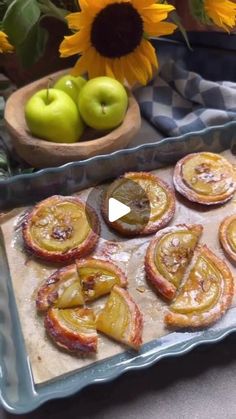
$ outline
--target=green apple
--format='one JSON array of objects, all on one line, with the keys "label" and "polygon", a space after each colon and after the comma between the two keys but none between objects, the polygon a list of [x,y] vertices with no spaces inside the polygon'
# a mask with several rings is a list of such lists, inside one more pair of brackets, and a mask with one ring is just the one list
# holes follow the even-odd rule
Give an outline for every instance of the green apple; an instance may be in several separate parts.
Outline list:
[{"label": "green apple", "polygon": [[88,81],[82,89],[81,89],[78,100],[79,111],[83,119],[87,125],[97,130],[110,130],[120,125],[124,118],[127,110],[128,100],[127,92],[121,83],[114,79],[109,77],[98,77]]},{"label": "green apple", "polygon": [[81,89],[86,83],[87,81],[82,77],[75,77],[69,74],[62,77],[54,84],[53,88],[55,88],[63,91],[69,95],[75,102],[77,105],[78,100],[78,96]]},{"label": "green apple", "polygon": [[84,128],[84,126],[77,107],[73,100],[64,92],[57,89],[50,88],[41,90],[34,94],[27,102],[25,108],[25,116],[28,127],[30,131],[33,135],[49,141],[60,143],[73,143],[79,140]]}]

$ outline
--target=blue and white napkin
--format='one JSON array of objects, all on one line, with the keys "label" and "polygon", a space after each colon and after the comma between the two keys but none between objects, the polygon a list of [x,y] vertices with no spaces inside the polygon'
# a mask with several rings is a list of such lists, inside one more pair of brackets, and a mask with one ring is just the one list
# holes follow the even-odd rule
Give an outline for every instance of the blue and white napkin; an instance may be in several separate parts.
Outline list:
[{"label": "blue and white napkin", "polygon": [[191,132],[197,132],[209,127],[221,125],[236,120],[236,83],[223,81],[216,82],[205,79],[198,74],[187,70],[181,66],[181,62],[177,63],[171,60],[169,60],[162,65],[159,73],[149,85],[136,90],[135,95],[139,103],[142,115],[147,121],[151,123],[162,136],[167,137],[179,136]]}]

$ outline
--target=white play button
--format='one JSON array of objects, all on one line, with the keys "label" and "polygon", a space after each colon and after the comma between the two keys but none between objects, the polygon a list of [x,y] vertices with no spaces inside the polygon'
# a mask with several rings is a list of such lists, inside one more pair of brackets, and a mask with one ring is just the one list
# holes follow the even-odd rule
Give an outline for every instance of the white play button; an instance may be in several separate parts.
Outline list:
[{"label": "white play button", "polygon": [[131,211],[130,207],[129,207],[121,202],[114,198],[109,198],[108,205],[108,218],[110,222],[113,222],[117,220],[130,213]]}]

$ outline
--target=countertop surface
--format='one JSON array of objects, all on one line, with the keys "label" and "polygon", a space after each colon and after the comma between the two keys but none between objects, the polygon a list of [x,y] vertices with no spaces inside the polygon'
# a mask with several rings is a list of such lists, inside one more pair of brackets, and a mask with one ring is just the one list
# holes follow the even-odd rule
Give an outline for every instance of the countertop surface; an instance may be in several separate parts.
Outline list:
[{"label": "countertop surface", "polygon": [[22,418],[27,419],[100,419],[104,418],[109,419],[157,418],[166,419],[236,419],[236,335],[232,335],[222,342],[214,345],[199,347],[187,355],[176,358],[171,358],[163,360],[151,367],[142,371],[128,373],[110,383],[88,387],[75,396],[57,401],[51,401],[32,413],[21,416],[12,415],[1,410],[0,419]]}]

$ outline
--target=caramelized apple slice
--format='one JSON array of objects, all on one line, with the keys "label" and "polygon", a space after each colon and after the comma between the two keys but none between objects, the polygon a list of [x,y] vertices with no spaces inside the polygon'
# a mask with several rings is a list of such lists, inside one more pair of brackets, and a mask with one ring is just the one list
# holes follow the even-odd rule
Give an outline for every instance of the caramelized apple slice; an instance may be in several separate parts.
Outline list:
[{"label": "caramelized apple slice", "polygon": [[177,225],[162,230],[155,235],[148,248],[145,260],[145,268],[147,276],[157,291],[169,300],[173,299],[182,279],[186,269],[190,262],[193,255],[194,250],[197,245],[203,229],[201,225]]},{"label": "caramelized apple slice", "polygon": [[112,262],[93,258],[89,258],[84,260],[76,260],[77,268],[78,272],[81,283],[82,290],[85,301],[91,301],[96,299],[106,294],[110,293],[114,285],[118,285],[121,287],[127,287],[127,279],[121,269]]},{"label": "caramelized apple slice", "polygon": [[188,278],[180,290],[176,298],[171,305],[165,317],[165,321],[168,326],[175,327],[202,327],[210,325],[220,318],[231,305],[234,289],[234,281],[231,272],[225,263],[221,260],[205,246],[198,246],[194,259],[193,266]]},{"label": "caramelized apple slice", "polygon": [[[102,206],[102,213],[106,222],[121,234],[126,236],[145,235],[153,233],[167,225],[174,215],[175,209],[175,196],[170,186],[156,176],[150,173],[140,172],[130,172],[122,176],[113,182],[109,187],[105,195]],[[108,216],[109,198],[114,198],[131,208],[131,212],[114,222],[110,222]]]},{"label": "caramelized apple slice", "polygon": [[85,302],[94,300],[110,292],[114,285],[116,284],[122,287],[126,287],[127,283],[126,277],[119,267],[112,262],[93,258],[87,258],[89,259],[77,260],[75,265],[74,264],[58,270],[50,276],[40,288],[39,288],[36,300],[36,306],[39,311],[45,311],[52,305],[59,308],[70,308],[85,304]]},{"label": "caramelized apple slice", "polygon": [[222,246],[225,251],[230,258],[235,262],[236,262],[236,214],[229,216],[224,219],[220,226],[219,233],[219,238]]},{"label": "caramelized apple slice", "polygon": [[49,308],[45,317],[45,327],[48,333],[57,345],[71,352],[96,352],[97,348],[97,334],[95,324],[95,317],[93,311],[88,308],[62,309],[53,308]]},{"label": "caramelized apple slice", "polygon": [[209,205],[223,203],[231,199],[236,189],[236,180],[233,166],[226,159],[219,155],[207,152],[200,152],[187,155],[176,164],[173,181],[177,191],[191,201],[197,202],[197,203]]},{"label": "caramelized apple slice", "polygon": [[79,278],[76,263],[58,270],[51,275],[46,280],[40,288],[39,288],[36,299],[36,306],[39,311],[45,311],[52,305],[53,305],[59,308],[69,308],[85,304],[84,297],[82,291],[81,283]]},{"label": "caramelized apple slice", "polygon": [[95,212],[92,208],[87,206],[77,197],[52,196],[36,205],[26,219],[22,227],[24,241],[26,248],[36,256],[49,261],[58,262],[69,261],[92,252],[98,241],[100,229],[100,224],[97,216]]},{"label": "caramelized apple slice", "polygon": [[142,315],[137,305],[133,300],[127,291],[115,285],[103,310],[98,315],[96,321],[96,328],[100,331],[112,338],[129,346],[138,350],[142,343],[142,338],[143,322]]}]

